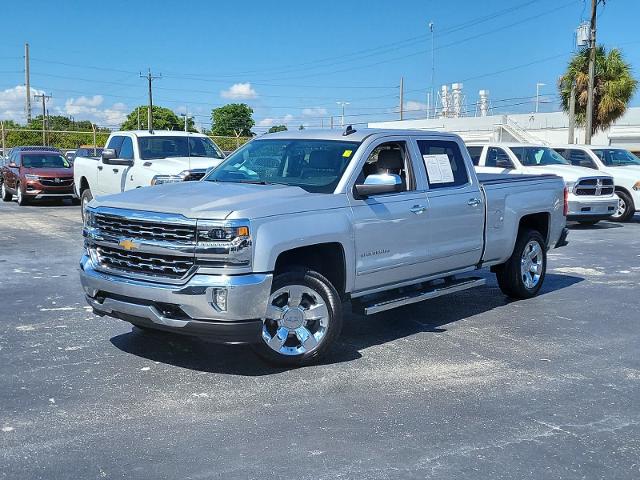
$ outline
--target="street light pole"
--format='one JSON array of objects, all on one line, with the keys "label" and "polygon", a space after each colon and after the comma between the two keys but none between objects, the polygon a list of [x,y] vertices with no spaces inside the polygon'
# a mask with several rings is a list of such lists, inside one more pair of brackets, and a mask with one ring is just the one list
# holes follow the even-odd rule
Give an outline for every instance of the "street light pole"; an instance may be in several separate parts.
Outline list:
[{"label": "street light pole", "polygon": [[430,118],[430,107],[432,103],[435,111],[434,87],[435,69],[435,51],[434,44],[435,46],[434,37],[434,24],[432,21],[428,24],[431,35],[431,59],[432,61],[431,70],[430,93],[429,98],[430,96],[429,104],[427,112],[427,118]]},{"label": "street light pole", "polygon": [[345,121],[345,106],[350,104],[350,102],[341,101],[337,102],[336,103],[342,107],[341,122],[341,126],[344,127]]},{"label": "street light pole", "polygon": [[539,91],[540,87],[547,85],[544,83],[536,83],[536,95],[535,108],[535,112],[538,113],[539,111]]}]

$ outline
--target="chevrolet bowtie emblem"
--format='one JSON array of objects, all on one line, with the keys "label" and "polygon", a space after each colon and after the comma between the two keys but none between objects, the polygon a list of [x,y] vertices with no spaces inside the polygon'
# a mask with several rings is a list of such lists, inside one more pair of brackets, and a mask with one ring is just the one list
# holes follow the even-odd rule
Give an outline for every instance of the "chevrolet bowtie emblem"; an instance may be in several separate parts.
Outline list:
[{"label": "chevrolet bowtie emblem", "polygon": [[129,239],[124,239],[126,240],[121,240],[118,245],[124,249],[124,250],[129,251],[134,250],[138,248],[138,244],[137,244],[133,241]]}]

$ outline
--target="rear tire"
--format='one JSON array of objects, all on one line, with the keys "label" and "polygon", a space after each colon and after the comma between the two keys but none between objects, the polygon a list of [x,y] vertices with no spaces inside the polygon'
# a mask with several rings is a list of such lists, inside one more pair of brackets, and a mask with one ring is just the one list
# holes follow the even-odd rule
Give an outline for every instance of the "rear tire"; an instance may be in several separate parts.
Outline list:
[{"label": "rear tire", "polygon": [[307,269],[285,271],[274,278],[267,312],[268,318],[263,319],[263,328],[260,342],[252,346],[256,353],[265,360],[278,366],[293,367],[309,365],[316,362],[326,354],[341,332],[343,320],[342,305],[339,294],[329,280],[317,272]]},{"label": "rear tire", "polygon": [[4,181],[2,184],[0,188],[1,196],[2,200],[5,202],[9,202],[12,200],[13,196],[8,190]]},{"label": "rear tire", "polygon": [[515,299],[527,299],[536,296],[542,286],[546,273],[547,262],[545,241],[541,234],[535,230],[526,229],[519,233],[513,253],[507,262],[495,270],[498,283],[500,288],[505,295]]},{"label": "rear tire", "polygon": [[633,200],[629,194],[624,191],[619,190],[615,192],[619,198],[619,203],[617,211],[611,216],[611,220],[619,222],[626,222],[630,220],[633,216],[635,212],[635,208]]}]

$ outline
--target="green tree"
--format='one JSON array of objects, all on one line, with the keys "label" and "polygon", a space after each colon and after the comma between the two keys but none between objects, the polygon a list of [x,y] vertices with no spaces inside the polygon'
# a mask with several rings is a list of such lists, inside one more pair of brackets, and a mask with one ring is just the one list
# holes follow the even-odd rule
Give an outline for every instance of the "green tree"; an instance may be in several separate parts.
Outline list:
[{"label": "green tree", "polygon": [[[607,53],[605,46],[599,45],[596,50],[594,94],[594,104],[592,125],[593,133],[607,128],[624,114],[637,88],[637,81],[633,78],[630,65],[624,59],[619,49],[612,49]],[[570,61],[565,74],[561,76],[558,86],[563,110],[568,113],[572,86],[575,81],[576,89],[576,123],[581,126],[586,125],[586,112],[588,92],[588,84],[589,48],[578,51]]]},{"label": "green tree", "polygon": [[[179,116],[170,109],[154,105],[152,110],[153,116],[153,128],[156,130],[184,130],[184,118]],[[148,129],[148,106],[139,106],[128,114],[126,119],[121,126],[121,130],[137,130],[139,124],[141,129]],[[189,118],[187,124],[188,131],[196,131],[193,119]],[[138,125],[138,117],[140,122]]]},{"label": "green tree", "polygon": [[251,129],[255,124],[252,116],[253,112],[252,108],[247,105],[243,104],[228,104],[212,110],[211,118],[212,124],[211,134],[219,136],[244,136],[246,137],[253,136]]},{"label": "green tree", "polygon": [[[58,115],[50,115],[47,119],[47,130],[64,131],[92,131],[92,123],[87,120],[83,120],[77,121],[73,120],[69,117]],[[26,128],[39,130],[42,129],[42,115],[37,115],[27,124]]]},{"label": "green tree", "polygon": [[282,131],[286,131],[288,130],[286,126],[284,125],[275,125],[271,127],[270,127],[267,133],[273,133]]}]

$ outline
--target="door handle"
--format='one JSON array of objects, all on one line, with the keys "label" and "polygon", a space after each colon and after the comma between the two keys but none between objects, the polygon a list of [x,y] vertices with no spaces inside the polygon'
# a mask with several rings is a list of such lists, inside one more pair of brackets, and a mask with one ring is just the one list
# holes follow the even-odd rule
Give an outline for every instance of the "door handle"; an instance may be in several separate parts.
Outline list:
[{"label": "door handle", "polygon": [[98,165],[100,166],[96,167],[99,169],[97,170],[103,170],[103,166]]},{"label": "door handle", "polygon": [[476,207],[480,205],[481,204],[481,200],[477,198],[473,198],[468,201],[468,205],[472,207]]},{"label": "door handle", "polygon": [[414,205],[410,210],[412,213],[417,214],[422,214],[426,209],[427,208],[423,205]]},{"label": "door handle", "polygon": [[119,169],[114,168],[113,171],[114,173],[118,173],[119,171]]}]

